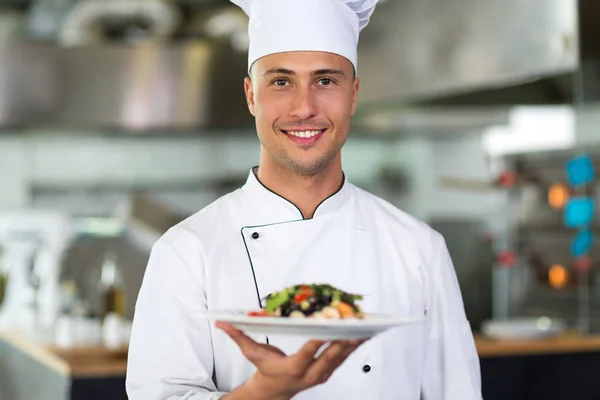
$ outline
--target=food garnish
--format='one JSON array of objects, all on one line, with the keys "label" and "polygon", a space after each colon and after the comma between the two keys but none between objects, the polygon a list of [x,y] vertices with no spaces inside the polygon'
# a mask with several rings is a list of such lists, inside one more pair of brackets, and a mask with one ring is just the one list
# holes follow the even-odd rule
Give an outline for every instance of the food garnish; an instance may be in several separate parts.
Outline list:
[{"label": "food garnish", "polygon": [[366,318],[357,302],[363,299],[363,295],[352,294],[327,284],[301,284],[288,287],[280,291],[269,294],[265,300],[265,306],[261,310],[248,312],[248,316],[265,316],[295,318],[334,319],[361,319]]}]

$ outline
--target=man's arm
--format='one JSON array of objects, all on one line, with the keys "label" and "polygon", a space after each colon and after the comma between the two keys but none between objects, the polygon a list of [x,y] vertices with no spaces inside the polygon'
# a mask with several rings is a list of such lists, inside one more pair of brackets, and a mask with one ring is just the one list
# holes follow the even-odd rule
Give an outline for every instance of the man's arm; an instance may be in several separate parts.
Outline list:
[{"label": "man's arm", "polygon": [[199,317],[197,312],[206,309],[206,298],[203,268],[205,261],[196,239],[191,233],[179,231],[175,234],[169,232],[154,245],[151,253],[137,301],[129,349],[126,388],[129,400],[213,400],[221,398],[226,393],[219,393],[212,380],[213,360],[210,329],[208,321]]},{"label": "man's arm", "polygon": [[432,250],[433,256],[430,273],[428,315],[430,322],[422,387],[423,400],[481,400],[481,384],[479,360],[470,326],[466,317],[461,293],[455,271],[443,237],[436,232],[432,232]]}]

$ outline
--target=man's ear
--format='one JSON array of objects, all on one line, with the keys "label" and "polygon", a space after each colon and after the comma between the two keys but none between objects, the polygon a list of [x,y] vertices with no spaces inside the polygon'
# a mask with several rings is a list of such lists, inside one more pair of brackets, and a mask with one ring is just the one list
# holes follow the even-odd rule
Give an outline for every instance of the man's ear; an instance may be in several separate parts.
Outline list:
[{"label": "man's ear", "polygon": [[250,112],[254,117],[255,115],[255,109],[254,90],[252,85],[252,81],[250,77],[246,77],[244,80],[244,89],[248,106]]},{"label": "man's ear", "polygon": [[352,108],[351,115],[354,115],[356,110],[357,105],[358,97],[360,82],[358,77],[354,77],[353,88],[353,93]]}]

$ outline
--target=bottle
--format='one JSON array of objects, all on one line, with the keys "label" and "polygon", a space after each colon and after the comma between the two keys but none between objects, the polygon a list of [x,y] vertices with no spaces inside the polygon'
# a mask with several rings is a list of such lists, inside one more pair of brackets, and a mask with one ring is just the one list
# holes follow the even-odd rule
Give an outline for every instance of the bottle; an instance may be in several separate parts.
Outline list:
[{"label": "bottle", "polygon": [[106,254],[101,269],[101,282],[102,288],[101,292],[103,309],[102,312],[102,320],[109,314],[115,314],[125,319],[126,311],[126,293],[121,271],[118,266],[116,260],[116,256],[110,254]]},{"label": "bottle", "polygon": [[4,257],[3,256],[3,250],[1,246],[0,247],[0,310],[5,298],[8,285],[8,274],[6,270],[5,261]]},{"label": "bottle", "polygon": [[4,273],[4,272],[0,270],[0,306],[2,305],[6,296],[6,293],[8,285],[8,275]]}]

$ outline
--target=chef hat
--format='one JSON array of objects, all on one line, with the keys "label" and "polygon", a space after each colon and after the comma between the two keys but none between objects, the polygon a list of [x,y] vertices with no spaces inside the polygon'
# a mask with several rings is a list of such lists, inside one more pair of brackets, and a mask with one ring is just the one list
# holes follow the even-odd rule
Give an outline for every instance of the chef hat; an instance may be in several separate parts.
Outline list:
[{"label": "chef hat", "polygon": [[348,59],[357,71],[357,45],[360,31],[367,25],[376,5],[378,0],[230,0],[241,8],[249,17],[248,31],[250,40],[249,47],[248,71],[256,60],[267,55],[281,52],[298,51],[320,51],[338,54]]}]

